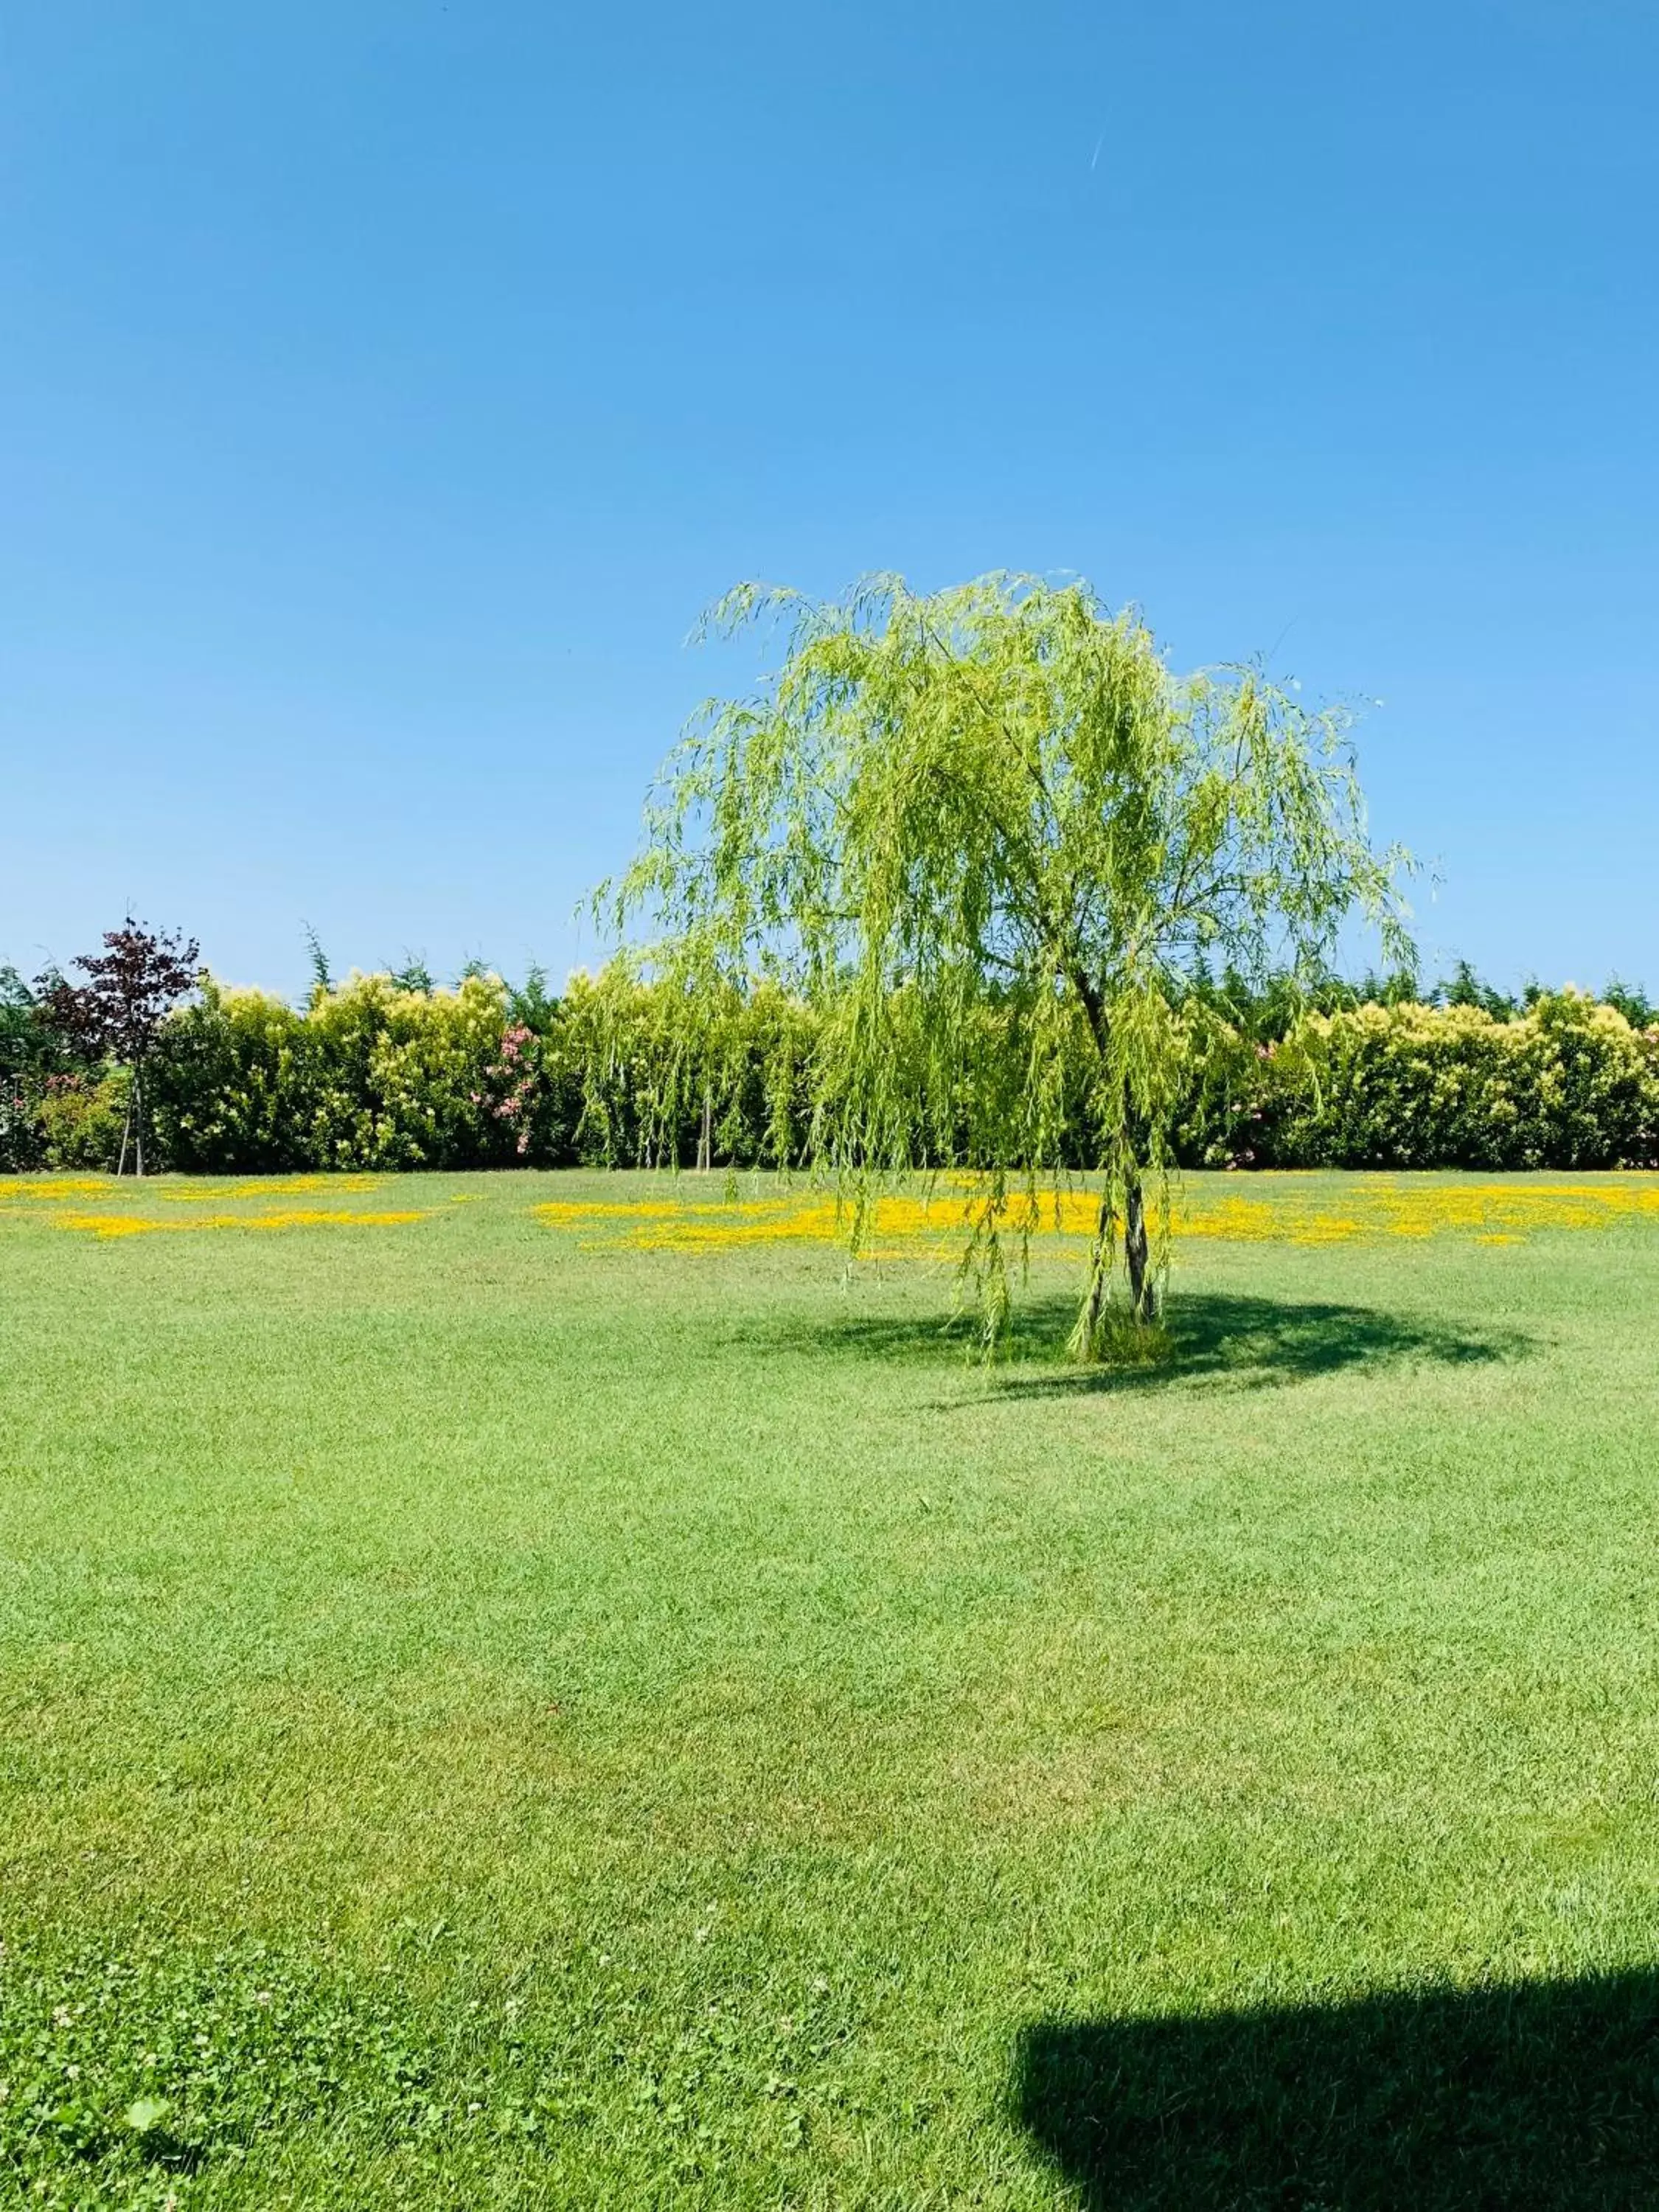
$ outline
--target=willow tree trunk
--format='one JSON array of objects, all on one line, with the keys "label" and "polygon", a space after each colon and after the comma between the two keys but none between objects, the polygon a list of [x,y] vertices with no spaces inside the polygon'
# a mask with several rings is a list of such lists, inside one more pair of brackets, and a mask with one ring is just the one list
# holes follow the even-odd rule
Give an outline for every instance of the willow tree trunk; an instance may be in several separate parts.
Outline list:
[{"label": "willow tree trunk", "polygon": [[[1128,1281],[1131,1319],[1138,1325],[1150,1325],[1158,1316],[1157,1283],[1152,1265],[1146,1206],[1144,1164],[1152,1153],[1152,1129],[1126,1075],[1118,1095],[1121,1119],[1108,1136],[1108,1158],[1117,1162],[1120,1187],[1115,1194],[1109,1168],[1099,1208],[1091,1257],[1090,1287],[1070,1343],[1073,1356],[1092,1359],[1099,1355],[1117,1227],[1114,1195],[1121,1199],[1124,1261]],[[1094,1041],[1103,1063],[1107,1056],[1108,1030],[1100,997],[1081,978],[1079,988]]]},{"label": "willow tree trunk", "polygon": [[[1149,1324],[1158,1318],[1157,1281],[1152,1267],[1143,1176],[1139,1164],[1132,1164],[1125,1172],[1122,1193],[1122,1238],[1131,1316],[1139,1324]],[[1107,1304],[1119,1219],[1109,1186],[1102,1196],[1091,1255],[1090,1287],[1082,1316],[1073,1340],[1074,1353],[1091,1358],[1097,1354]]]},{"label": "willow tree trunk", "polygon": [[1151,1267],[1144,1188],[1139,1167],[1131,1169],[1125,1185],[1124,1251],[1130,1291],[1131,1312],[1137,1322],[1148,1324],[1157,1318],[1157,1285]]}]

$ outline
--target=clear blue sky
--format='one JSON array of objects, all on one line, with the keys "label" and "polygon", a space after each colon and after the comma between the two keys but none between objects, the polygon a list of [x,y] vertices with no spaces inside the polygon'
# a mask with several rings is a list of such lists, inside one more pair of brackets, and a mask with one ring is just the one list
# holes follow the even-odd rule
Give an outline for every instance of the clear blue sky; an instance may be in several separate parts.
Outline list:
[{"label": "clear blue sky", "polygon": [[191,928],[227,977],[298,989],[308,919],[337,963],[580,959],[572,907],[631,847],[645,782],[700,696],[745,673],[683,646],[699,607],[745,574],[829,592],[877,566],[933,586],[995,567],[1082,570],[1112,600],[1137,599],[1182,663],[1267,653],[1309,692],[1383,700],[1361,732],[1375,826],[1440,861],[1443,888],[1419,908],[1430,963],[1466,954],[1499,979],[1659,979],[1659,11],[1644,0],[1091,3],[573,8],[499,0],[307,0],[228,8],[219,0],[18,0],[0,25],[0,955],[27,970],[82,949],[124,910]]}]

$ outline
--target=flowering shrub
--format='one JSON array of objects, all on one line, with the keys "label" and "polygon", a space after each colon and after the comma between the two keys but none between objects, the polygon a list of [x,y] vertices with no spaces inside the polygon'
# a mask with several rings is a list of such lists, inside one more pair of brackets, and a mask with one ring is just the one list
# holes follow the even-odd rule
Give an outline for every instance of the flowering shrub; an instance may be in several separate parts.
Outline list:
[{"label": "flowering shrub", "polygon": [[261,1172],[313,1164],[311,1072],[314,1055],[307,1018],[273,996],[251,990],[227,992],[210,977],[203,984],[199,1003],[180,1012],[169,1021],[150,1080],[157,1135],[167,1164],[187,1172]]},{"label": "flowering shrub", "polygon": [[454,992],[403,990],[386,975],[355,976],[337,989],[318,988],[304,1013],[259,992],[224,992],[210,980],[198,1005],[174,1016],[156,1077],[156,1121],[172,1164],[185,1170],[234,1172],[295,1168],[443,1168],[496,1164],[513,1156],[513,1142],[492,1113],[491,1070],[498,1064],[506,1023],[506,988],[495,978],[468,977]]},{"label": "flowering shrub", "polygon": [[[488,1070],[489,1079],[502,1086],[502,1094],[491,1103],[489,1110],[513,1133],[514,1153],[522,1160],[529,1152],[532,1129],[537,1053],[534,1035],[522,1022],[509,1024],[501,1037],[499,1060]],[[472,1103],[483,1104],[481,1094],[474,1094]]]},{"label": "flowering shrub", "polygon": [[1349,1012],[1307,1017],[1280,1045],[1234,1049],[1206,1073],[1188,1132],[1188,1152],[1204,1164],[1245,1166],[1520,1169],[1659,1166],[1659,1030],[1636,1030],[1616,1008],[1571,991],[1541,996],[1522,1017],[1504,1021],[1475,1006],[1367,1005]]},{"label": "flowering shrub", "polygon": [[506,988],[496,978],[467,977],[454,992],[404,990],[385,976],[355,977],[341,990],[315,994],[307,1020],[311,1080],[309,1164],[320,1167],[440,1168],[490,1164],[507,1153],[483,1099],[505,1026]]}]

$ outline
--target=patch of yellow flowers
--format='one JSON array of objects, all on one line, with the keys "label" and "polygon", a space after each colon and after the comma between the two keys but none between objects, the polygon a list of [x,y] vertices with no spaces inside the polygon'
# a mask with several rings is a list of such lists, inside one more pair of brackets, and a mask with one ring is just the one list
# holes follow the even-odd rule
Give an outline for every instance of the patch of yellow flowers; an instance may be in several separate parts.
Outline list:
[{"label": "patch of yellow flowers", "polygon": [[[1322,1246],[1387,1238],[1467,1237],[1486,1245],[1515,1244],[1535,1231],[1604,1229],[1624,1222],[1659,1219],[1659,1175],[1623,1174],[1568,1180],[1471,1176],[1443,1181],[1406,1176],[1264,1174],[1240,1181],[1205,1177],[1176,1185],[1170,1224],[1176,1238]],[[109,1177],[20,1177],[0,1181],[0,1212],[48,1218],[56,1226],[106,1240],[185,1231],[258,1231],[397,1226],[429,1218],[430,1209],[270,1204],[281,1199],[358,1197],[380,1188],[383,1176],[304,1175],[211,1186],[115,1184]],[[851,1217],[832,1194],[806,1189],[727,1201],[671,1198],[546,1201],[532,1208],[542,1224],[602,1245],[690,1255],[792,1244],[831,1244],[844,1238]],[[945,1255],[964,1226],[977,1191],[971,1177],[943,1178],[928,1194],[889,1192],[873,1200],[865,1224],[864,1250],[875,1258]],[[1080,1240],[1095,1233],[1099,1197],[1083,1186],[1041,1198],[1032,1228],[1039,1237]],[[1019,1226],[1019,1201],[1014,1202],[1007,1225]]]},{"label": "patch of yellow flowers", "polygon": [[[1364,1173],[1344,1179],[1339,1204],[1332,1204],[1332,1178],[1287,1173],[1252,1177],[1253,1194],[1191,1184],[1177,1187],[1170,1224],[1176,1237],[1322,1246],[1384,1237],[1418,1239],[1458,1234],[1487,1244],[1512,1244],[1536,1231],[1599,1229],[1643,1218],[1659,1220],[1659,1176],[1620,1176],[1573,1182],[1471,1178],[1449,1183]],[[725,1203],[594,1200],[544,1203],[533,1210],[545,1224],[633,1249],[696,1253],[755,1246],[833,1242],[845,1235],[849,1215],[831,1196],[816,1192]],[[941,1184],[931,1198],[890,1193],[874,1201],[867,1224],[869,1249],[888,1256],[961,1230],[975,1194],[964,1179]],[[1078,1188],[1042,1199],[1034,1226],[1036,1234],[1079,1239],[1094,1234],[1100,1204],[1097,1194]]]},{"label": "patch of yellow flowers", "polygon": [[[383,1179],[365,1174],[333,1176],[313,1175],[218,1185],[204,1191],[186,1184],[121,1185],[106,1177],[18,1177],[0,1181],[0,1211],[44,1215],[54,1226],[106,1240],[185,1231],[223,1230],[277,1231],[311,1227],[384,1227],[414,1222],[426,1218],[425,1210],[365,1210],[333,1206],[264,1206],[264,1210],[231,1212],[216,1210],[233,1203],[320,1194],[360,1194],[377,1188]],[[108,1204],[111,1199],[169,1200],[182,1210],[171,1214],[87,1209],[84,1201],[94,1196]]]},{"label": "patch of yellow flowers", "polygon": [[149,1233],[197,1230],[279,1231],[313,1226],[386,1226],[421,1220],[424,1213],[416,1211],[362,1212],[317,1209],[292,1210],[247,1215],[221,1214],[156,1220],[133,1215],[76,1213],[57,1216],[57,1225],[106,1238]]}]

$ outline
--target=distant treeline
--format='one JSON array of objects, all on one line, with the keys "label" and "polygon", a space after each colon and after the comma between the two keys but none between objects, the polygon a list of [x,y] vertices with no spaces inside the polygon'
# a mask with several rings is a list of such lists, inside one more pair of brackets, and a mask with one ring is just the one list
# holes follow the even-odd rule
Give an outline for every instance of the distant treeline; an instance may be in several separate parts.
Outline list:
[{"label": "distant treeline", "polygon": [[[151,1164],[191,1173],[653,1164],[788,1165],[803,1155],[812,1106],[820,1012],[763,984],[699,1014],[694,1041],[683,1001],[616,966],[554,995],[538,974],[517,987],[479,971],[441,989],[422,970],[319,980],[303,1009],[258,991],[226,989],[206,975],[194,1000],[165,1016],[145,1076]],[[1659,1166],[1659,1012],[1636,990],[1495,992],[1465,968],[1424,998],[1408,977],[1329,982],[1308,994],[1282,978],[1256,988],[1237,975],[1194,978],[1184,1003],[1194,1039],[1190,1079],[1175,1123],[1176,1158],[1191,1167],[1590,1168]],[[118,1157],[130,1076],[118,1062],[92,1059],[52,1024],[50,990],[0,969],[0,1169],[103,1170]],[[972,1102],[932,1114],[916,1148],[942,1164],[973,1164]],[[985,1063],[1018,1047],[1016,1014],[985,1013]],[[1096,1143],[1081,1074],[1072,1116],[1076,1164],[1091,1164]]]}]

